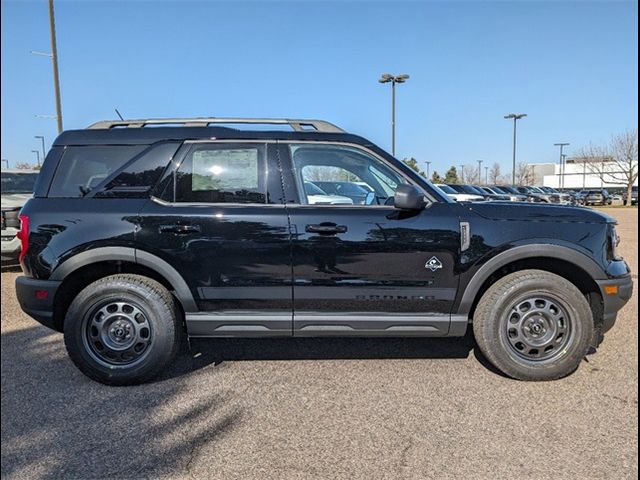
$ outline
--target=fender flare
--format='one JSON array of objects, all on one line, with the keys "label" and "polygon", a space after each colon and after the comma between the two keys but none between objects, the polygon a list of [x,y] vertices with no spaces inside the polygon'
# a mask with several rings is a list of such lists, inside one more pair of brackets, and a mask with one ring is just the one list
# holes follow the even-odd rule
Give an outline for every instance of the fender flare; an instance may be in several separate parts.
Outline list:
[{"label": "fender flare", "polygon": [[78,269],[98,262],[118,260],[142,265],[156,272],[168,281],[186,312],[198,312],[197,305],[187,284],[179,272],[164,260],[148,252],[130,247],[98,247],[77,254],[60,264],[53,272],[50,278],[51,280],[62,281],[70,274]]},{"label": "fender flare", "polygon": [[595,261],[579,251],[564,246],[548,244],[529,244],[514,247],[499,254],[487,261],[473,276],[466,287],[458,308],[458,313],[469,314],[472,306],[480,289],[486,280],[497,270],[510,263],[529,258],[542,257],[562,260],[571,263],[585,271],[594,280],[607,278],[606,273]]}]

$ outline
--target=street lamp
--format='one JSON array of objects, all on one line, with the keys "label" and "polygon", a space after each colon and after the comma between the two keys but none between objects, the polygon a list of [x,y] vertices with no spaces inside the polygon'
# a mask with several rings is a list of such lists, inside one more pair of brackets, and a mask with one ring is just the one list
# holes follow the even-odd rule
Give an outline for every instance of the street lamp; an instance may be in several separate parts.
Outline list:
[{"label": "street lamp", "polygon": [[564,188],[564,157],[563,151],[564,147],[570,145],[570,143],[566,142],[560,142],[558,143],[554,143],[554,146],[559,146],[560,148],[560,158],[559,173],[560,177],[559,186],[560,188]]},{"label": "street lamp", "polygon": [[567,155],[562,153],[561,158],[562,166],[561,183],[561,187],[563,190],[565,185],[566,167],[566,159]]},{"label": "street lamp", "polygon": [[461,168],[461,178],[460,176],[461,183],[465,184],[464,183],[464,164],[462,164],[458,166],[462,167]]},{"label": "street lamp", "polygon": [[45,141],[45,137],[40,135],[37,135],[33,137],[41,140],[42,144],[42,148],[43,160],[46,156]]},{"label": "street lamp", "polygon": [[381,83],[392,83],[392,149],[392,153],[395,157],[395,126],[396,122],[395,117],[396,117],[395,110],[396,110],[395,103],[396,103],[395,98],[396,98],[395,87],[397,83],[404,83],[410,78],[409,75],[405,74],[395,76],[387,73],[384,73],[378,81]]},{"label": "street lamp", "polygon": [[517,120],[521,119],[527,116],[527,114],[518,114],[510,113],[504,116],[505,119],[513,119],[513,161],[512,180],[512,184],[515,185],[516,163],[516,138],[517,124]]},{"label": "street lamp", "polygon": [[5,162],[6,163],[6,167],[8,170],[9,166],[9,162],[8,159],[1,159],[1,162]]},{"label": "street lamp", "polygon": [[40,167],[40,154],[39,150],[31,150],[31,152],[36,154],[37,160],[37,166]]},{"label": "street lamp", "polygon": [[485,166],[484,169],[485,167],[485,185],[488,185],[488,175],[489,167]]},{"label": "street lamp", "polygon": [[430,161],[425,161],[426,165],[426,178],[429,179],[430,173],[430,166],[432,162]]},{"label": "street lamp", "polygon": [[32,54],[49,57],[52,62],[54,87],[56,110],[56,116],[58,133],[62,133],[63,129],[62,119],[61,102],[59,76],[58,63],[57,46],[55,26],[55,21],[53,0],[49,0],[49,21],[50,31],[51,53],[36,51],[31,51]]},{"label": "street lamp", "polygon": [[477,160],[479,166],[478,169],[478,183],[481,184],[482,184],[481,176],[482,170],[482,166],[483,160]]}]

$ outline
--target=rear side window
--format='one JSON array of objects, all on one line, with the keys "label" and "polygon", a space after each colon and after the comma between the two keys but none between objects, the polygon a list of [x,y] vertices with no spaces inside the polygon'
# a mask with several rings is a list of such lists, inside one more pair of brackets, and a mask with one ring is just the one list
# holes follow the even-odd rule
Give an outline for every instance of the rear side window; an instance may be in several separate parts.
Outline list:
[{"label": "rear side window", "polygon": [[66,148],[55,174],[48,196],[56,198],[73,198],[85,196],[106,180],[108,176],[123,166],[133,158],[147,148],[146,144],[133,146],[79,146]]},{"label": "rear side window", "polygon": [[265,146],[261,144],[202,144],[193,146],[176,173],[176,181],[175,202],[214,203],[266,203],[266,179]]}]

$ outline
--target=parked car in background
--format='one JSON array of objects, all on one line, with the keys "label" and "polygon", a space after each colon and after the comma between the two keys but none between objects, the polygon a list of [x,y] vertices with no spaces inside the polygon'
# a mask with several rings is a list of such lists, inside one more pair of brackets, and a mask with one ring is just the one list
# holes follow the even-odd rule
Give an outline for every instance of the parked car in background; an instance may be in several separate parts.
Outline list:
[{"label": "parked car in background", "polygon": [[544,186],[536,187],[536,188],[547,194],[549,199],[550,203],[569,204],[575,203],[574,197],[570,193],[566,192],[561,192],[551,187]]},{"label": "parked car in background", "polygon": [[459,202],[468,201],[474,202],[481,201],[485,200],[483,196],[474,194],[461,193],[457,191],[450,186],[445,184],[435,184],[441,190],[449,197]]},{"label": "parked car in background", "polygon": [[506,187],[493,185],[485,188],[489,188],[493,191],[499,194],[508,195],[511,202],[512,201],[517,201],[524,202],[528,201],[527,195],[522,194],[516,191],[518,190],[509,191]]},{"label": "parked car in background", "polygon": [[[638,186],[634,186],[632,187],[631,198],[631,205],[637,205],[638,203]],[[627,192],[623,192],[623,199],[626,204],[627,202]]]},{"label": "parked car in background", "polygon": [[17,265],[21,243],[17,236],[19,225],[19,212],[28,199],[32,196],[36,180],[39,172],[35,170],[17,169],[1,170],[1,260],[2,266],[8,266]]},{"label": "parked car in background", "polygon": [[489,201],[497,200],[494,195],[483,191],[474,186],[470,185],[462,184],[446,184],[451,188],[455,190],[456,192],[466,194],[481,196],[484,200]]},{"label": "parked car in background", "polygon": [[304,182],[304,190],[307,197],[308,204],[321,205],[353,205],[353,200],[347,197],[338,195],[332,195],[328,194],[318,186],[311,182]]},{"label": "parked car in background", "polygon": [[603,189],[589,189],[586,193],[584,199],[584,204],[587,206],[592,205],[597,206],[612,205],[612,199],[607,189],[601,188]]},{"label": "parked car in background", "polygon": [[365,204],[366,199],[370,191],[362,186],[353,182],[341,181],[314,181],[313,183],[321,189],[327,194],[340,196],[350,198],[353,204]]},{"label": "parked car in background", "polygon": [[491,200],[514,201],[519,201],[519,199],[513,197],[512,195],[499,192],[492,188],[487,186],[474,186],[478,189],[484,193],[491,195]]}]

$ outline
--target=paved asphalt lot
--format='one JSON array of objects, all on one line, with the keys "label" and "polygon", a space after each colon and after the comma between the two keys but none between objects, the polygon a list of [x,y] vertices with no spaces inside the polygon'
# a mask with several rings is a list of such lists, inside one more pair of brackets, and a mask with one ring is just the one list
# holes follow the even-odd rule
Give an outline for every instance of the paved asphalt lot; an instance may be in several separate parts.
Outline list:
[{"label": "paved asphalt lot", "polygon": [[[106,387],[87,379],[69,362],[60,335],[40,326],[19,311],[12,287],[16,273],[2,273],[1,365],[2,449],[2,478],[218,478],[222,479],[347,478],[379,479],[422,478],[638,478],[638,363],[637,294],[622,312],[602,347],[569,378],[550,383],[524,383],[507,379],[488,368],[476,352],[471,337],[460,339],[345,339],[219,340],[197,341],[191,356],[185,353],[162,379],[144,386],[120,388]],[[610,209],[620,219],[621,249],[636,273],[638,263],[637,210]]]}]

